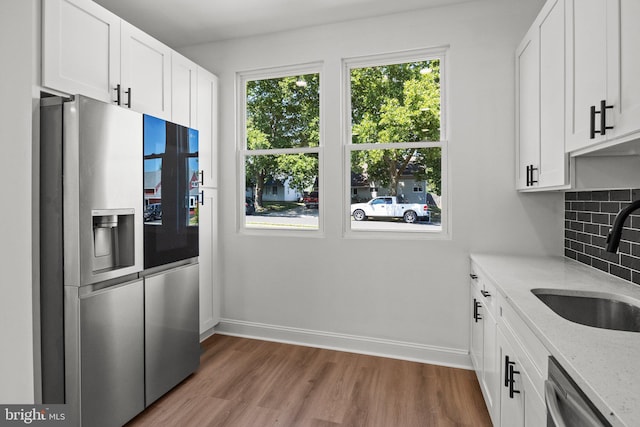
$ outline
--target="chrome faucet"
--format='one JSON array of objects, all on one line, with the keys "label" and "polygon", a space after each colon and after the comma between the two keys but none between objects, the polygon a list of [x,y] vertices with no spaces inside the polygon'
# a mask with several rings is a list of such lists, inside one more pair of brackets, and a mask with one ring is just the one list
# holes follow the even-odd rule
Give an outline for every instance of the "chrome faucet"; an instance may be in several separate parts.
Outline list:
[{"label": "chrome faucet", "polygon": [[614,221],[613,225],[608,234],[606,242],[607,243],[606,252],[616,253],[618,249],[622,232],[623,226],[628,216],[634,211],[640,208],[640,200],[634,201],[628,206],[621,210],[617,215]]}]

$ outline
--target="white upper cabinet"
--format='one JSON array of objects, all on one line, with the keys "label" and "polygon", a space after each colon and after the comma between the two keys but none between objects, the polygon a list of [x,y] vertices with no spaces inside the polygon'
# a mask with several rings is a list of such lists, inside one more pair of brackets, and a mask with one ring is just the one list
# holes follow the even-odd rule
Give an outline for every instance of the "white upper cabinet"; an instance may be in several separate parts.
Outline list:
[{"label": "white upper cabinet", "polygon": [[197,65],[193,62],[176,52],[171,52],[171,100],[172,106],[171,111],[172,121],[181,125],[189,127],[196,128],[197,117]]},{"label": "white upper cabinet", "polygon": [[116,95],[114,90],[120,81],[120,31],[121,19],[105,9],[92,2],[84,0],[43,0],[42,10],[43,16],[43,43],[42,86],[71,94],[80,93],[105,102],[112,102]]},{"label": "white upper cabinet", "polygon": [[637,24],[640,14],[640,3],[636,0],[567,0],[567,103],[567,140],[566,149],[573,154],[582,154],[636,138],[640,129],[640,82],[637,77],[640,72],[640,57],[637,52],[637,44],[640,39],[640,29]]},{"label": "white upper cabinet", "polygon": [[123,93],[123,104],[130,104],[130,108],[143,113],[166,119],[171,121],[171,49],[135,27],[122,20],[121,29],[121,47],[122,51],[121,70],[121,89]]},{"label": "white upper cabinet", "polygon": [[43,0],[42,26],[43,30],[42,83],[43,87],[70,94],[81,94],[107,102],[117,103],[140,112],[171,120],[171,49],[90,0]]},{"label": "white upper cabinet", "polygon": [[517,88],[516,97],[517,115],[516,128],[518,147],[518,176],[517,185],[520,190],[532,186],[537,179],[531,179],[532,171],[538,176],[540,149],[539,120],[539,51],[536,27],[528,32],[516,53],[516,68]]},{"label": "white upper cabinet", "polygon": [[620,65],[617,72],[610,75],[611,85],[615,89],[611,95],[615,113],[615,125],[611,133],[613,137],[623,138],[640,130],[640,55],[638,49],[638,43],[640,43],[640,26],[638,22],[640,18],[640,0],[618,0],[610,2],[608,19],[609,37],[612,41],[609,51],[610,58],[609,62]]},{"label": "white upper cabinet", "polygon": [[217,160],[218,110],[218,77],[200,67],[198,67],[197,78],[197,124],[196,126],[199,131],[199,160],[200,166],[203,176],[203,187],[217,187]]},{"label": "white upper cabinet", "polygon": [[567,92],[567,108],[566,112],[567,128],[566,147],[567,151],[573,151],[586,146],[595,144],[605,139],[606,135],[591,134],[592,126],[594,131],[600,128],[600,115],[594,112],[599,111],[601,101],[607,99],[607,31],[606,24],[607,4],[612,0],[567,0],[567,75],[568,79]]},{"label": "white upper cabinet", "polygon": [[569,160],[565,153],[565,104],[564,100],[565,80],[564,58],[565,6],[564,0],[548,0],[516,51],[516,78],[517,82],[516,105],[517,171],[517,189],[559,188],[568,185]]}]

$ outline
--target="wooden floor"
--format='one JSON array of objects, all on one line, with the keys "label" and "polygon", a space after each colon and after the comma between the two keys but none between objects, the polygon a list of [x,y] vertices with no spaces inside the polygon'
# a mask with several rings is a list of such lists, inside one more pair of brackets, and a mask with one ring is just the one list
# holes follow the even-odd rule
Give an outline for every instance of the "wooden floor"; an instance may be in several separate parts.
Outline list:
[{"label": "wooden floor", "polygon": [[129,423],[128,427],[154,426],[245,427],[286,426],[299,427],[359,426],[374,427],[476,426],[492,426],[474,372],[470,371],[364,355],[219,335],[215,335],[203,343],[203,352],[199,370]]}]

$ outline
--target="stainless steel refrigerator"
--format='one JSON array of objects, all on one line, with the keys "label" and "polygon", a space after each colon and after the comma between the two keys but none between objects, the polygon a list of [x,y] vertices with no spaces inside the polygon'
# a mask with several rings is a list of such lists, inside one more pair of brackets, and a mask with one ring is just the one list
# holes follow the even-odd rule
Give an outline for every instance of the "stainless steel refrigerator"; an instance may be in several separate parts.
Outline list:
[{"label": "stainless steel refrigerator", "polygon": [[[66,403],[71,425],[94,426],[121,426],[144,409],[148,402],[146,389],[150,383],[164,383],[163,393],[197,368],[199,362],[197,274],[192,265],[177,266],[173,275],[158,271],[144,272],[143,115],[131,110],[77,95],[71,99],[52,97],[41,99],[40,190],[40,260],[41,366],[43,404]],[[151,365],[175,342],[179,345],[171,350],[182,367],[180,374],[159,372]],[[160,274],[173,285],[187,274],[190,283],[181,290],[171,286],[175,299],[157,295],[160,287],[149,288]],[[167,341],[166,330],[178,329],[179,340]],[[166,329],[158,329],[156,319],[160,319]],[[168,375],[173,382],[162,379]]]}]

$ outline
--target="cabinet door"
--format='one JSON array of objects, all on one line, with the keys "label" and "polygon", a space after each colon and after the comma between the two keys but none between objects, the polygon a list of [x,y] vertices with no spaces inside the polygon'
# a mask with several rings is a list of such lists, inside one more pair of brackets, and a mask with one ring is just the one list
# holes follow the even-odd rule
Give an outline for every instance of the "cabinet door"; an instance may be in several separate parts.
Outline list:
[{"label": "cabinet door", "polygon": [[[517,188],[524,189],[529,187],[529,167],[539,168],[540,127],[539,122],[539,47],[536,29],[534,27],[525,37],[516,53],[516,69],[517,83],[516,104],[517,110],[516,135],[518,143]],[[533,176],[536,181],[538,176],[537,170]]]},{"label": "cabinet door", "polygon": [[197,127],[199,131],[199,161],[203,176],[203,185],[206,187],[217,187],[217,154],[218,146],[217,142],[218,134],[218,81],[217,77],[199,66],[197,76]]},{"label": "cabinet door", "polygon": [[471,315],[470,356],[473,365],[478,375],[479,379],[481,379],[483,375],[483,355],[484,327],[482,317],[482,307],[480,293],[475,284],[471,284],[471,307],[470,305]]},{"label": "cabinet door", "polygon": [[486,310],[485,316],[483,320],[484,326],[483,355],[483,368],[484,374],[483,378],[486,403],[494,425],[498,425],[499,418],[500,390],[500,369],[497,344],[497,324],[489,310]]},{"label": "cabinet door", "polygon": [[[500,329],[498,329],[498,343],[500,362],[500,415],[501,425],[507,425],[510,427],[517,427],[524,426],[525,420],[525,391],[523,385],[522,376],[523,370],[515,357],[515,353],[511,344]],[[512,374],[511,370],[515,371]]]},{"label": "cabinet door", "polygon": [[176,52],[171,52],[171,83],[172,121],[187,127],[196,128],[196,118],[197,70],[197,65],[188,59]]},{"label": "cabinet door", "polygon": [[[566,150],[572,151],[592,145],[602,141],[606,137],[596,134],[594,139],[590,139],[590,107],[595,106],[599,111],[599,103],[607,97],[606,85],[607,79],[607,28],[606,24],[607,4],[610,0],[567,0],[566,34],[567,40],[567,67]],[[599,129],[599,114],[596,118],[596,129]]]},{"label": "cabinet door", "polygon": [[217,214],[217,190],[208,188],[203,188],[203,200],[199,207],[199,238],[200,294],[199,302],[200,306],[200,332],[201,334],[209,330],[217,324],[220,320],[220,303],[221,297],[219,283],[217,279],[217,261],[218,253],[217,249],[218,233],[216,220]]},{"label": "cabinet door", "polygon": [[608,47],[608,62],[614,69],[609,73],[608,92],[608,102],[614,106],[615,116],[615,122],[611,124],[615,127],[611,131],[611,137],[622,137],[640,130],[640,70],[640,55],[638,55],[638,41],[640,41],[640,2],[636,0],[609,0],[608,25],[610,43]]},{"label": "cabinet door", "polygon": [[121,26],[122,48],[121,76],[123,105],[127,103],[136,111],[171,121],[171,49],[140,30],[122,20]]},{"label": "cabinet door", "polygon": [[539,186],[544,187],[564,185],[568,183],[568,161],[565,151],[565,101],[564,97],[565,83],[565,47],[564,43],[565,15],[564,0],[557,0],[544,8],[544,13],[538,27],[540,50],[539,68],[540,78],[540,141]]},{"label": "cabinet door", "polygon": [[93,2],[86,0],[44,0],[42,6],[42,86],[70,94],[83,94],[108,103],[115,99],[115,88],[120,80],[120,18]]}]

